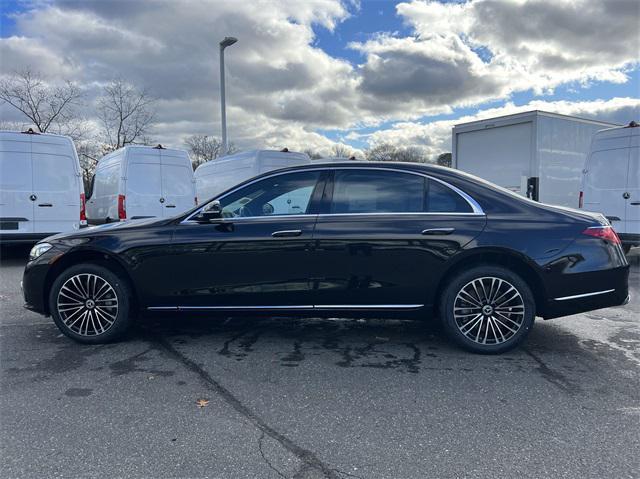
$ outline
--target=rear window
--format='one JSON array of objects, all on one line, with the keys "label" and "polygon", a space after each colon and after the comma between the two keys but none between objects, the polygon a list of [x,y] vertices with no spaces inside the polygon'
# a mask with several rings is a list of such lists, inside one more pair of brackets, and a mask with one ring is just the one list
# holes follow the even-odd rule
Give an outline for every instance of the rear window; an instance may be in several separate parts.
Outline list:
[{"label": "rear window", "polygon": [[361,213],[424,212],[425,177],[412,174],[388,171],[358,170],[337,170],[335,174],[333,197],[330,212],[334,214]]},{"label": "rear window", "polygon": [[127,190],[134,194],[147,195],[160,195],[161,191],[161,173],[160,164],[130,163],[126,176],[127,178]]},{"label": "rear window", "polygon": [[618,189],[625,188],[626,184],[628,171],[629,148],[623,148],[621,149],[603,150],[592,153],[589,162],[587,180],[587,184],[596,189]]},{"label": "rear window", "polygon": [[70,191],[77,188],[77,178],[75,174],[74,164],[74,159],[68,156],[64,156],[37,154],[32,154],[34,190],[44,192],[49,191],[53,192]]},{"label": "rear window", "polygon": [[193,178],[192,170],[184,166],[170,165],[162,165],[163,181],[163,194],[169,196],[189,196],[193,195],[193,186],[192,182]]},{"label": "rear window", "polygon": [[437,213],[471,213],[473,211],[469,203],[456,192],[450,188],[434,180],[429,181],[426,205],[426,211]]},{"label": "rear window", "polygon": [[0,151],[0,189],[7,191],[15,190],[20,191],[31,191],[32,188],[31,167],[30,153],[8,152]]}]

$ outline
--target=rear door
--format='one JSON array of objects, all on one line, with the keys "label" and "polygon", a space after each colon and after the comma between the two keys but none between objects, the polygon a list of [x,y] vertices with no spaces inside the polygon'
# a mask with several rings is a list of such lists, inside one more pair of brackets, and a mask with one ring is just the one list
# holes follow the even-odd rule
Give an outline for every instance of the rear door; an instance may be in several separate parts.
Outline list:
[{"label": "rear door", "polygon": [[33,194],[32,185],[31,136],[24,134],[22,139],[16,135],[0,135],[0,235],[33,233],[34,203],[30,198]]},{"label": "rear door", "polygon": [[618,143],[620,148],[596,150],[591,153],[585,175],[584,204],[583,206],[585,210],[602,213],[607,217],[616,231],[620,233],[627,233],[626,210],[628,201],[627,182],[629,171],[629,161],[630,149],[628,145],[628,138],[622,138]]},{"label": "rear door", "polygon": [[171,217],[183,212],[194,206],[196,197],[193,170],[183,153],[161,150],[162,190],[161,203],[164,217]]},{"label": "rear door", "polygon": [[34,204],[34,233],[53,233],[70,231],[79,228],[80,212],[80,177],[77,168],[77,160],[73,152],[71,144],[67,138],[42,135],[34,135],[32,139],[33,193],[35,197]]},{"label": "rear door", "polygon": [[[632,144],[637,145],[630,148],[629,165],[629,171],[627,183],[627,192],[629,197],[626,204],[626,223],[625,228],[627,234],[640,235],[640,148],[637,141],[640,140],[640,136],[636,135],[632,139]],[[635,128],[634,132],[640,133],[640,128]]]},{"label": "rear door", "polygon": [[126,205],[127,219],[135,219],[155,217],[161,218],[164,214],[162,200],[162,174],[160,152],[156,149],[134,148],[127,154],[127,169],[125,177],[126,191]]},{"label": "rear door", "polygon": [[327,189],[329,208],[321,211],[314,232],[315,250],[311,267],[311,274],[314,303],[320,309],[344,310],[357,309],[414,309],[431,303],[433,294],[448,259],[481,232],[486,222],[485,216],[477,211],[460,195],[444,184],[419,174],[383,169],[345,168],[335,170],[334,180]]}]

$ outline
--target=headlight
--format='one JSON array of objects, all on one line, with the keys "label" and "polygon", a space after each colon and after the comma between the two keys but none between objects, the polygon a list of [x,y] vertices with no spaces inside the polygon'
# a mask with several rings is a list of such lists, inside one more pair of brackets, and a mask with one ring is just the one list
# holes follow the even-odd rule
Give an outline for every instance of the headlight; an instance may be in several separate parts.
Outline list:
[{"label": "headlight", "polygon": [[53,246],[49,243],[43,242],[44,243],[39,243],[34,246],[31,250],[29,254],[29,261],[32,261],[36,259],[46,252],[50,250]]}]

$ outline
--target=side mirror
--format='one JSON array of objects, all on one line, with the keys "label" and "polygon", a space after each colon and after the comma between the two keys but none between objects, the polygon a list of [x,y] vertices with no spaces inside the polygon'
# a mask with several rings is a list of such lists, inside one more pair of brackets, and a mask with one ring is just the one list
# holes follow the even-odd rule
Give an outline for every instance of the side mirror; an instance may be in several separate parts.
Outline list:
[{"label": "side mirror", "polygon": [[197,216],[196,218],[199,222],[208,223],[214,221],[223,219],[221,203],[217,200],[214,200],[207,205]]}]

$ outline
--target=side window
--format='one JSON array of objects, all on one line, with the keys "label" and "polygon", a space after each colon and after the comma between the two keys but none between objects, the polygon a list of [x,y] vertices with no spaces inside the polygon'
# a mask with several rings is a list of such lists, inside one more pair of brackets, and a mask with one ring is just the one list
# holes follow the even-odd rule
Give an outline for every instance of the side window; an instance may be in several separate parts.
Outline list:
[{"label": "side window", "polygon": [[436,213],[470,213],[474,211],[465,199],[452,189],[434,180],[429,180],[426,207],[426,211]]},{"label": "side window", "polygon": [[320,177],[320,172],[311,171],[279,175],[251,184],[220,199],[223,215],[227,217],[249,217],[272,216],[299,214],[306,214],[310,205],[312,193]]},{"label": "side window", "polygon": [[333,196],[330,212],[334,214],[359,213],[424,212],[424,195],[426,178],[418,175],[383,170],[349,169],[342,170],[338,169],[335,173]]}]

